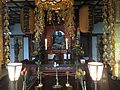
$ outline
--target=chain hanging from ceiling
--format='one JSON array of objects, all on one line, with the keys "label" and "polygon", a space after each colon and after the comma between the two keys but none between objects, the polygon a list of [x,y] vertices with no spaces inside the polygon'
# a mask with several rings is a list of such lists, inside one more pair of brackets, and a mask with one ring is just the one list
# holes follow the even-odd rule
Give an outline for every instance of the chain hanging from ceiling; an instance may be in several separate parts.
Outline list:
[{"label": "chain hanging from ceiling", "polygon": [[44,33],[44,25],[45,27],[44,20],[44,13],[42,9],[35,8],[35,30],[34,28],[35,36],[35,41],[37,42],[41,39],[40,36],[41,38],[43,31]]},{"label": "chain hanging from ceiling", "polygon": [[113,77],[115,74],[115,69],[114,71],[115,68],[114,67],[116,62],[115,61],[115,42],[114,38],[115,36],[114,23],[114,16],[113,18],[114,14],[113,5],[113,1],[111,0],[109,0],[108,5],[108,12],[109,16],[108,19],[110,27],[109,31],[110,33],[110,64]]},{"label": "chain hanging from ceiling", "polygon": [[108,15],[107,17],[108,11],[107,13],[108,7],[107,2],[108,4],[107,0],[103,0],[103,5],[104,3],[103,10],[103,45],[104,43],[103,52],[104,50],[103,57],[103,62],[105,66],[106,67],[108,60],[108,42],[109,44],[108,40],[107,36],[108,38],[107,33],[109,32],[108,28],[109,30],[109,24],[107,20]]},{"label": "chain hanging from ceiling", "polygon": [[70,7],[64,12],[63,11],[64,23],[65,29],[68,35],[70,35],[70,37],[74,37],[75,36],[74,32],[75,32],[74,22],[73,17],[74,19],[74,12],[72,6]]},{"label": "chain hanging from ceiling", "polygon": [[[2,26],[3,26],[2,20],[3,20],[3,17],[2,17],[2,7],[3,5],[2,5],[2,2],[0,2],[0,38],[2,39],[0,40],[0,55],[1,57],[0,57],[0,65],[2,65],[3,64],[3,53],[2,53],[3,52],[3,30],[2,30],[3,29]],[[1,70],[1,69],[0,69]],[[0,72],[1,72],[1,71]]]},{"label": "chain hanging from ceiling", "polygon": [[[114,29],[114,22],[113,13],[114,13],[113,9],[112,0],[103,0],[104,4],[103,11],[103,37],[104,49],[103,47],[104,52],[103,55],[103,59],[105,67],[107,66],[108,62],[108,60],[110,60],[109,64],[111,68],[112,74],[114,77],[114,72],[115,58],[115,51],[114,50],[115,46],[115,42],[114,38],[115,34]],[[109,33],[109,35],[106,34]],[[111,46],[108,46],[109,45]]]},{"label": "chain hanging from ceiling", "polygon": [[6,1],[5,5],[5,9],[4,22],[4,35],[5,33],[4,38],[4,63],[7,64],[10,62],[10,37],[9,24],[9,20],[8,11],[7,0]]}]

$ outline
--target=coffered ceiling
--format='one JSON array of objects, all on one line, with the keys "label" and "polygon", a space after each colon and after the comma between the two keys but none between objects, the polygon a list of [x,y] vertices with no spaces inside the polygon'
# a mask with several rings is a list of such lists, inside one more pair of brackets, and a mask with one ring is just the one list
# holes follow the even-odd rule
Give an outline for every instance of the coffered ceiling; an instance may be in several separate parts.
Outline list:
[{"label": "coffered ceiling", "polygon": [[[92,13],[90,14],[92,14],[94,19],[94,23],[101,22],[102,20],[102,9],[103,3],[102,5],[102,0],[74,0],[74,5],[73,6],[75,11],[75,15],[77,18],[79,14],[78,13],[80,7],[84,5],[89,5],[90,6],[90,10]],[[10,25],[12,25],[16,23],[19,23],[20,21],[20,12],[21,8],[28,6],[28,7],[32,7],[34,9],[35,8],[35,4],[34,0],[8,0],[9,15],[10,19],[9,22],[10,20]]]}]

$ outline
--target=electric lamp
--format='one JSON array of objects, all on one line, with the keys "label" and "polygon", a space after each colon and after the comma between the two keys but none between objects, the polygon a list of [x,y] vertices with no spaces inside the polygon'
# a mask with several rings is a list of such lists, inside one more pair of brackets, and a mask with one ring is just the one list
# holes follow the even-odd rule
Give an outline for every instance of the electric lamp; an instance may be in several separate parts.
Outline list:
[{"label": "electric lamp", "polygon": [[103,70],[103,63],[99,62],[88,62],[88,67],[91,78],[94,80],[95,86],[95,90],[97,90],[97,81],[99,81],[101,79]]},{"label": "electric lamp", "polygon": [[10,63],[7,65],[9,77],[10,81],[17,81],[19,79],[21,70],[22,68],[22,63]]}]

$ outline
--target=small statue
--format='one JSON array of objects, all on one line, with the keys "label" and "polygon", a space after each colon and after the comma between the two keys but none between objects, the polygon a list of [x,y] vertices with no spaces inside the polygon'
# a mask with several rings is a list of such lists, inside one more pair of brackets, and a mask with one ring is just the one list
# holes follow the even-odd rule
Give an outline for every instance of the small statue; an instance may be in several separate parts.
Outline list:
[{"label": "small statue", "polygon": [[59,30],[58,35],[55,36],[54,40],[53,49],[65,49],[65,44],[64,37],[60,31]]},{"label": "small statue", "polygon": [[18,38],[16,38],[16,43],[15,41],[14,48],[15,58],[15,62],[18,62],[19,48],[19,45]]}]

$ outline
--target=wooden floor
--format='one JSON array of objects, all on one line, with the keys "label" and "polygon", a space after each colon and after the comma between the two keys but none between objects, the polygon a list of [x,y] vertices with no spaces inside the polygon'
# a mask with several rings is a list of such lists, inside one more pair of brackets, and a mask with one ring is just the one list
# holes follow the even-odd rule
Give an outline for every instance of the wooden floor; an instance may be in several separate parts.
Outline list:
[{"label": "wooden floor", "polygon": [[[43,88],[40,90],[57,90],[59,89],[54,89],[53,86],[54,85],[56,84],[55,77],[52,78],[52,77],[47,78],[49,77],[45,78],[43,78],[42,82],[43,84]],[[69,78],[69,83],[72,85],[72,89],[68,89],[71,90],[82,90],[81,87],[80,82],[76,79],[75,81],[74,77],[70,77],[72,78]],[[9,80],[8,76],[6,76],[0,80],[0,90],[10,90],[8,88],[9,84]],[[65,77],[61,77],[60,79],[59,77],[59,83],[62,87],[62,88],[58,90],[68,90],[65,85],[66,84],[66,80],[65,79],[64,81]],[[35,90],[35,86],[39,85],[38,84],[38,82],[36,79],[36,81],[33,85],[29,90]]]},{"label": "wooden floor", "polygon": [[[41,90],[82,90],[81,87],[80,81],[73,76],[69,76],[69,82],[72,87],[73,88],[70,88],[68,89],[65,85],[67,81],[66,78],[66,76],[60,76],[59,79],[59,84],[63,87],[60,89],[54,89],[53,86],[56,85],[56,80],[55,76],[51,76],[53,77],[42,77],[43,88]],[[0,90],[10,90],[8,89],[9,85],[9,80],[8,76],[3,77],[0,81]],[[34,81],[30,82],[34,84],[29,88],[29,90],[35,90],[35,86],[39,85],[38,84],[38,82],[36,79],[35,84]],[[19,86],[23,83],[21,82],[17,82],[19,83],[18,87]],[[92,90],[92,88],[90,89],[90,87],[86,87],[89,88],[89,90]],[[91,82],[90,85],[92,86]],[[21,90],[23,89],[18,89]]]},{"label": "wooden floor", "polygon": [[9,80],[8,76],[3,77],[0,81],[0,90],[8,90]]},{"label": "wooden floor", "polygon": [[[56,83],[55,77],[50,77],[48,78],[43,78],[42,82],[43,80],[42,84],[43,82],[43,85],[42,90],[56,90],[58,89],[54,89],[53,86],[57,84]],[[71,90],[81,90],[80,82],[76,79],[75,81],[74,77],[70,77],[72,78],[69,78],[69,83],[71,84],[72,88]],[[58,90],[67,90],[67,87],[65,86],[66,82],[65,77],[60,77],[59,79],[59,83],[62,87]],[[35,90],[35,86],[39,85],[38,84],[37,81],[33,87],[32,86],[30,90]]]}]

